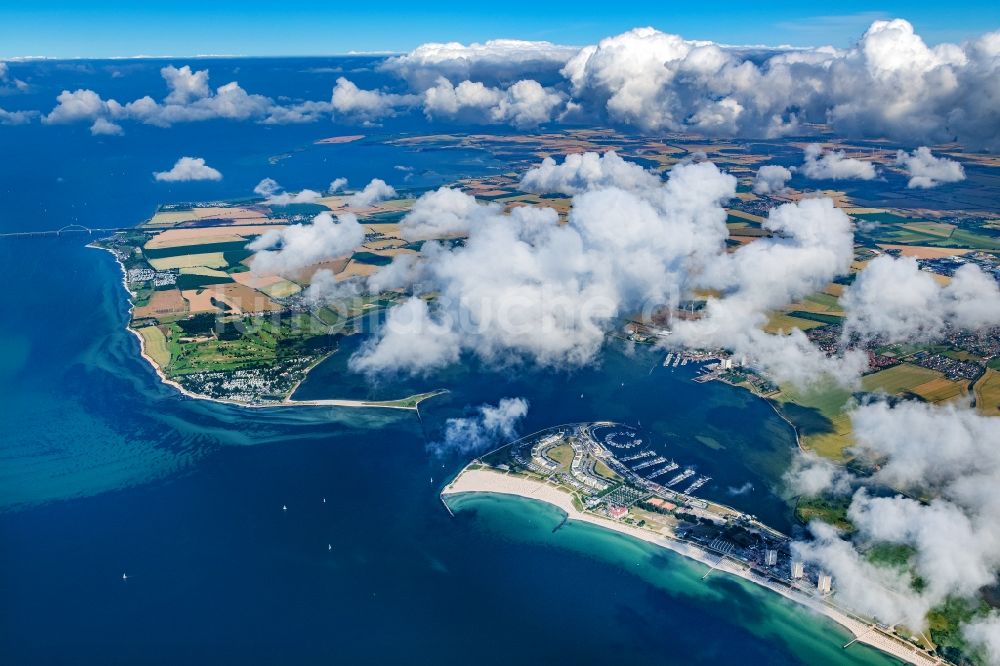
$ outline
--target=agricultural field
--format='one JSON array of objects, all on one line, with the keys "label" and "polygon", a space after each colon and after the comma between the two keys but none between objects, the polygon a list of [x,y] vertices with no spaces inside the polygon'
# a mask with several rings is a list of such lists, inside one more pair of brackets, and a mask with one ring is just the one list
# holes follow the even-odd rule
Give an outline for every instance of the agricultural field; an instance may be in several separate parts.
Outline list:
[{"label": "agricultural field", "polygon": [[202,253],[186,254],[159,258],[149,259],[148,262],[155,270],[164,271],[172,269],[189,268],[199,266],[213,268],[226,268],[229,264],[222,252],[208,252]]},{"label": "agricultural field", "polygon": [[984,374],[976,383],[974,387],[977,408],[979,412],[985,415],[1000,416],[1000,371],[992,368],[987,368]]},{"label": "agricultural field", "polygon": [[[332,271],[339,280],[371,274],[398,254],[415,252],[399,234],[398,222],[368,222],[367,245],[354,255],[327,261],[284,275],[257,274],[252,269],[247,244],[265,231],[279,230],[324,206],[245,206],[177,207],[160,211],[145,224],[100,242],[113,252],[125,269],[133,303],[132,320],[151,360],[169,377],[194,392],[246,402],[266,401],[282,397],[316,360],[336,350],[338,336],[350,332],[355,317],[382,308],[388,301],[374,297],[353,304],[351,311],[325,307],[310,313],[302,295],[318,269]],[[380,203],[367,210],[373,217],[407,209],[411,199]]]},{"label": "agricultural field", "polygon": [[822,322],[795,317],[784,313],[773,313],[764,328],[767,333],[776,333],[780,331],[789,331],[795,327],[804,331],[824,325]]},{"label": "agricultural field", "polygon": [[897,395],[902,393],[911,392],[918,386],[943,377],[942,373],[915,365],[905,363],[865,376],[862,382],[863,388],[870,392],[882,392],[892,395]]},{"label": "agricultural field", "polygon": [[161,368],[168,367],[171,356],[167,340],[161,329],[157,326],[145,326],[137,331],[142,337],[146,354]]},{"label": "agricultural field", "polygon": [[782,386],[780,392],[771,397],[778,409],[793,425],[800,435],[802,446],[823,456],[841,460],[846,458],[845,449],[853,445],[850,420],[845,411],[851,400],[851,392],[831,382],[827,382],[808,389],[803,389],[792,386]]}]

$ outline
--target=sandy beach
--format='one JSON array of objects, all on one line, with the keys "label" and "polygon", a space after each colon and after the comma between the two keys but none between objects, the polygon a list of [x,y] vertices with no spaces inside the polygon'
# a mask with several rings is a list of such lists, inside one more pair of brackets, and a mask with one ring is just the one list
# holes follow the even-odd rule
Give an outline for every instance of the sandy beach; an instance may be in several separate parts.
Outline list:
[{"label": "sandy beach", "polygon": [[751,569],[728,559],[722,560],[697,546],[624,523],[580,511],[574,507],[570,495],[548,484],[523,477],[483,469],[473,470],[465,469],[441,492],[443,500],[450,495],[481,492],[513,495],[549,503],[565,512],[570,519],[588,523],[624,534],[670,550],[720,571],[728,573],[762,586],[833,620],[850,631],[857,640],[889,654],[905,662],[922,666],[947,663],[918,650],[905,641],[880,631],[871,624],[828,602],[754,573]]}]

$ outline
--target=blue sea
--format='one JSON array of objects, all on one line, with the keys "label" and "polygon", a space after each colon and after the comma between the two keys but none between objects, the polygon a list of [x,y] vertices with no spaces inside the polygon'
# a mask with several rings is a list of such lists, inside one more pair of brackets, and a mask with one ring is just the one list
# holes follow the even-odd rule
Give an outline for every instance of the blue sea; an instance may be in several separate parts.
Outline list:
[{"label": "blue sea", "polygon": [[[839,627],[752,585],[719,574],[703,581],[704,566],[589,525],[563,524],[559,510],[532,501],[488,495],[459,497],[450,517],[437,493],[468,460],[430,451],[448,419],[504,397],[525,397],[531,405],[522,433],[573,420],[615,420],[639,427],[658,449],[714,478],[702,493],[751,512],[786,532],[797,530],[781,484],[795,436],[764,402],[725,385],[692,383],[695,367],[663,368],[661,354],[611,341],[598,364],[572,372],[482,367],[471,361],[428,377],[370,382],[345,367],[356,337],[312,373],[297,392],[300,398],[383,398],[438,388],[450,389],[414,413],[331,408],[247,409],[185,398],[159,381],[125,328],[128,312],[119,269],[109,254],[88,247],[86,235],[0,240],[0,282],[4,287],[0,340],[0,664],[554,664],[881,664],[892,660],[862,646],[840,647],[849,639]],[[338,176],[358,186],[377,176],[400,188],[426,188],[504,168],[492,155],[474,150],[419,152],[382,143],[398,134],[462,130],[405,116],[366,129],[329,123],[282,126],[220,121],[161,128],[127,124],[124,137],[91,137],[86,125],[0,127],[0,232],[57,229],[70,223],[103,228],[135,225],[164,203],[249,197],[256,182],[270,176],[290,189],[321,188]],[[1,107],[49,109],[61,89],[91,88],[123,102],[148,94],[162,96],[161,61],[13,63],[11,74],[30,83],[28,93],[0,97]],[[324,98],[343,71],[363,87],[384,84],[370,59],[205,60],[215,86],[235,79],[249,91],[277,97]],[[218,183],[157,183],[150,176],[185,155],[200,156],[226,176]],[[362,133],[368,138],[353,144],[314,146],[322,137]],[[414,167],[406,182],[397,165]]]}]

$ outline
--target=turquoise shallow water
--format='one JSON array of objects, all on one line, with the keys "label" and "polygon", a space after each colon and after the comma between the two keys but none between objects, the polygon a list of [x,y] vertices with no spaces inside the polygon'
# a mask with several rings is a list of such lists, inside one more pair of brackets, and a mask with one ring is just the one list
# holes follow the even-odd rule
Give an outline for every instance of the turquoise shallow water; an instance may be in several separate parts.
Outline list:
[{"label": "turquoise shallow water", "polygon": [[[834,664],[885,661],[865,648],[839,649],[845,638],[834,626],[740,582],[718,577],[699,585],[698,565],[595,528],[570,524],[553,533],[561,517],[551,508],[515,499],[469,498],[451,519],[437,498],[440,487],[468,461],[460,455],[434,456],[426,445],[440,437],[447,418],[510,395],[531,401],[523,432],[567,421],[611,419],[642,426],[659,448],[715,478],[704,493],[752,511],[784,530],[792,528],[779,483],[793,444],[791,433],[766,405],[728,386],[691,384],[692,367],[663,370],[655,353],[611,344],[599,364],[571,373],[464,366],[416,380],[392,379],[373,386],[344,368],[353,340],[304,382],[298,397],[392,397],[443,386],[452,392],[424,405],[420,421],[410,413],[324,408],[253,410],[186,399],[160,383],[124,326],[128,314],[117,268],[108,254],[87,248],[81,236],[0,242],[0,273],[7,297],[0,319],[0,663],[11,664],[613,663],[684,664],[701,663]],[[260,177],[272,176],[290,187],[318,187],[343,174],[357,182],[394,173],[394,164],[416,164],[416,185],[429,186],[496,167],[487,156],[462,152],[419,153],[363,143],[319,150],[314,139],[357,130],[336,125],[271,127],[231,122],[171,128],[129,127],[124,137],[93,138],[84,126],[0,127],[8,159],[0,162],[0,229],[55,229],[72,220],[99,227],[135,224],[162,202],[246,196]],[[28,103],[43,109],[61,89],[91,86],[126,100],[150,91],[162,62],[136,62],[114,77],[114,63],[90,63],[86,69],[38,62]],[[213,81],[239,80],[250,88],[277,95],[331,85],[294,59],[213,63]],[[217,184],[159,185],[148,175],[186,154],[204,156],[226,176]],[[334,64],[361,69],[359,85],[378,85],[377,75],[361,60]],[[749,482],[753,491],[731,494]]]}]

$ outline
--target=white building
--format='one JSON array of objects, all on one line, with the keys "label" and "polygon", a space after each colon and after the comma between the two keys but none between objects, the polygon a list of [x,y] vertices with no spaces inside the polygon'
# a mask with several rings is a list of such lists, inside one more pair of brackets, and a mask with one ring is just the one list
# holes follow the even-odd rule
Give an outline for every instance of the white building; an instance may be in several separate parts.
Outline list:
[{"label": "white building", "polygon": [[794,579],[799,579],[803,578],[804,574],[804,566],[803,562],[799,561],[793,561],[791,567],[791,577]]},{"label": "white building", "polygon": [[817,590],[822,594],[827,594],[831,592],[832,586],[832,580],[830,575],[821,573],[818,578],[817,586]]},{"label": "white building", "polygon": [[775,549],[765,549],[765,565],[769,567],[774,567],[777,563],[778,555],[778,551]]}]

